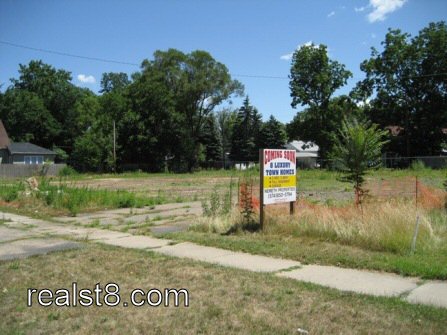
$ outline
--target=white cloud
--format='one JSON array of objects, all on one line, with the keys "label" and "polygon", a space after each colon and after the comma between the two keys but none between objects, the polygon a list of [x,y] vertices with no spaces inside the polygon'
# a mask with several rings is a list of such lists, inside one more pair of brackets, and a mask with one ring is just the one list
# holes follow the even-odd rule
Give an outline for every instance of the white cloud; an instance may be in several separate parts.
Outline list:
[{"label": "white cloud", "polygon": [[354,8],[355,12],[362,12],[368,7],[364,6],[361,6],[363,7],[356,7]]},{"label": "white cloud", "polygon": [[[292,59],[294,52],[293,50],[292,52],[285,54],[281,56],[280,57],[281,60],[285,60],[288,61]],[[311,41],[307,41],[309,42],[306,42],[297,46],[298,47],[294,50],[299,50],[301,47],[306,46],[310,46],[314,43]],[[317,48],[320,46],[314,45],[315,48]]]},{"label": "white cloud", "polygon": [[84,83],[92,84],[96,83],[95,77],[91,75],[79,74],[77,77],[78,81]]},{"label": "white cloud", "polygon": [[280,57],[281,60],[291,60],[293,56],[293,52],[289,53],[288,53],[281,56]]},{"label": "white cloud", "polygon": [[367,106],[370,105],[370,99],[368,98],[364,101],[360,101],[355,104],[359,107]]},{"label": "white cloud", "polygon": [[331,12],[326,16],[329,18],[335,15],[335,11],[333,11]]},{"label": "white cloud", "polygon": [[374,10],[367,16],[370,23],[373,23],[377,21],[383,21],[386,19],[387,15],[401,8],[405,4],[407,0],[370,0],[369,4]]}]

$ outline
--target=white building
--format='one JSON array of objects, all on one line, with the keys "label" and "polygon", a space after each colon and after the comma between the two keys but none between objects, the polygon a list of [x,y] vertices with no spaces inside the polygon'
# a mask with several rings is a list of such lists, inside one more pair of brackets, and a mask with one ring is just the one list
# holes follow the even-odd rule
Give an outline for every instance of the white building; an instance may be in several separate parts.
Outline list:
[{"label": "white building", "polygon": [[319,166],[317,162],[319,155],[319,146],[312,142],[306,142],[295,140],[286,144],[285,147],[287,149],[296,151],[297,167],[306,168],[315,168]]}]

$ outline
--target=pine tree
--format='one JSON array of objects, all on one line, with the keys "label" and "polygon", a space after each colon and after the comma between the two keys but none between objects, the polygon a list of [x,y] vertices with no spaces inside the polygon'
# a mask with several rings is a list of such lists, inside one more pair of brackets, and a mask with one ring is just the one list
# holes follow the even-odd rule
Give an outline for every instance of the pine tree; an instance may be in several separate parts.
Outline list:
[{"label": "pine tree", "polygon": [[259,133],[262,122],[262,117],[255,107],[251,105],[248,96],[247,96],[238,112],[234,128],[232,139],[232,143],[230,156],[233,161],[257,161],[258,157],[259,141]]},{"label": "pine tree", "polygon": [[262,125],[260,133],[260,147],[265,148],[279,149],[283,147],[286,142],[287,138],[286,132],[285,130],[285,126],[272,115],[271,115],[269,120]]},{"label": "pine tree", "polygon": [[210,114],[204,122],[201,139],[201,143],[204,145],[204,158],[207,163],[216,162],[220,160],[222,156],[221,155],[221,150],[222,148],[221,141],[216,121],[216,118],[214,114]]}]

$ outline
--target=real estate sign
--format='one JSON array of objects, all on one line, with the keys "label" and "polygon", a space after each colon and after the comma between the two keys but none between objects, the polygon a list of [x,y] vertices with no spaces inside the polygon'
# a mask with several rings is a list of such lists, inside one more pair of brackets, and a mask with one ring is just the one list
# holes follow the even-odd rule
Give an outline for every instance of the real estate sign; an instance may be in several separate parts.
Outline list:
[{"label": "real estate sign", "polygon": [[296,154],[295,150],[269,149],[263,149],[261,169],[263,168],[262,174],[263,192],[263,204],[267,205],[271,204],[296,201]]}]

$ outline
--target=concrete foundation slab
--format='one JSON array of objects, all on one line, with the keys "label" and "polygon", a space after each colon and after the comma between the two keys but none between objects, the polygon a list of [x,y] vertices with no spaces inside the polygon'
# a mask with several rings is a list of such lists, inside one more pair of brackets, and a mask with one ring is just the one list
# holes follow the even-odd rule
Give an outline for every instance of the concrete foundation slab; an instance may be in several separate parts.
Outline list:
[{"label": "concrete foundation slab", "polygon": [[339,268],[330,266],[307,265],[301,269],[279,273],[278,276],[285,277],[329,287],[345,291],[372,295],[377,296],[398,296],[403,293],[417,288],[417,280],[414,278],[404,278],[397,275],[371,272],[369,271]]},{"label": "concrete foundation slab", "polygon": [[0,242],[5,242],[10,241],[27,238],[37,235],[35,233],[28,231],[21,230],[4,227],[0,227]]}]

